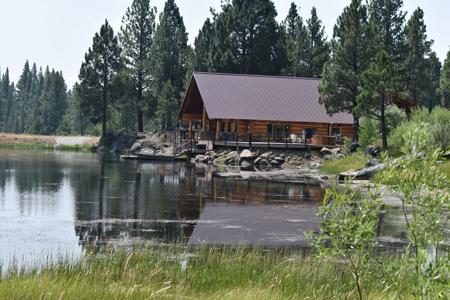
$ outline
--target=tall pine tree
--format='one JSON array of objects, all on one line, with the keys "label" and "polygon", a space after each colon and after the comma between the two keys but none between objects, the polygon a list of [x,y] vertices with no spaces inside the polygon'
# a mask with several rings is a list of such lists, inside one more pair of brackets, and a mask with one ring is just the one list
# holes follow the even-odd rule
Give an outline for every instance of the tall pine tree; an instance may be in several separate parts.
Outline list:
[{"label": "tall pine tree", "polygon": [[205,72],[210,70],[210,57],[212,44],[213,34],[213,25],[210,19],[207,18],[194,42],[194,67],[195,71]]},{"label": "tall pine tree", "polygon": [[294,76],[308,76],[308,67],[307,65],[309,49],[310,49],[309,42],[309,37],[308,30],[299,14],[296,3],[292,3],[288,15],[281,26],[284,30],[287,56],[286,66],[282,71],[283,75]]},{"label": "tall pine tree", "polygon": [[325,29],[322,25],[322,21],[318,18],[316,9],[314,6],[311,11],[311,17],[307,21],[307,26],[309,38],[309,50],[307,56],[307,62],[306,64],[308,68],[307,75],[309,77],[321,77],[323,72],[323,68],[325,64],[329,59],[330,51],[330,47],[325,35]]},{"label": "tall pine tree", "polygon": [[102,137],[106,137],[107,131],[107,119],[108,107],[115,98],[113,92],[113,84],[114,78],[122,68],[121,55],[121,51],[118,40],[112,28],[106,19],[104,26],[103,24],[99,32],[94,35],[92,49],[91,47],[85,55],[85,60],[82,64],[79,76],[80,83],[78,92],[82,100],[82,105],[85,109],[85,112],[93,116],[101,115],[102,127]]},{"label": "tall pine tree", "polygon": [[449,51],[443,65],[441,73],[440,82],[439,92],[441,96],[441,100],[442,104],[443,107],[450,108],[450,51]]},{"label": "tall pine tree", "polygon": [[[167,0],[163,12],[160,16],[160,21],[157,28],[154,44],[154,48],[153,52],[156,87],[159,94],[163,91],[165,85],[169,82],[173,90],[174,98],[168,100],[175,101],[174,105],[179,107],[181,103],[181,97],[184,87],[184,81],[186,77],[189,49],[187,44],[188,36],[183,20],[180,14],[179,9],[174,0]],[[173,124],[173,120],[159,120],[160,125],[167,124]],[[158,112],[158,115],[166,117],[171,114]],[[158,105],[160,110],[162,106]]]},{"label": "tall pine tree", "polygon": [[321,96],[320,100],[325,106],[329,114],[344,112],[352,113],[354,117],[354,127],[357,139],[358,135],[360,114],[355,111],[357,104],[357,97],[362,85],[362,75],[368,67],[373,54],[369,46],[372,35],[368,22],[367,7],[362,2],[362,0],[352,0],[351,4],[347,7],[339,18],[334,29],[334,34],[332,42],[332,51],[331,60],[325,65],[323,77],[319,89]]},{"label": "tall pine tree", "polygon": [[405,34],[405,44],[406,54],[404,63],[405,75],[405,88],[410,94],[412,99],[416,104],[428,107],[428,101],[431,99],[425,99],[426,94],[424,93],[431,80],[426,80],[428,73],[428,58],[431,52],[431,47],[434,42],[427,39],[426,28],[424,20],[424,11],[418,7],[414,12],[407,24],[404,30]]},{"label": "tall pine tree", "polygon": [[285,65],[286,55],[284,45],[280,42],[282,38],[282,28],[278,24],[276,20],[277,13],[274,5],[271,0],[258,0],[252,1],[236,0],[222,4],[222,12],[215,15],[214,30],[214,38],[212,43],[211,56],[211,68],[213,71],[234,73],[253,74],[280,74]]},{"label": "tall pine tree", "polygon": [[373,62],[365,72],[362,77],[362,89],[357,98],[357,102],[358,104],[356,110],[364,116],[379,121],[381,130],[383,147],[385,151],[388,147],[386,119],[386,109],[391,100],[393,95],[397,93],[399,80],[395,70],[395,66],[390,55],[385,50],[381,50],[376,56]]},{"label": "tall pine tree", "polygon": [[155,9],[151,7],[150,0],[134,0],[131,5],[127,10],[122,22],[121,30],[119,36],[127,68],[126,69],[127,73],[131,79],[133,86],[129,96],[132,100],[137,113],[138,132],[144,132],[143,110],[150,107],[151,111],[154,107],[150,104],[151,94],[151,85],[152,75],[150,66],[151,50],[153,44],[155,31]]}]

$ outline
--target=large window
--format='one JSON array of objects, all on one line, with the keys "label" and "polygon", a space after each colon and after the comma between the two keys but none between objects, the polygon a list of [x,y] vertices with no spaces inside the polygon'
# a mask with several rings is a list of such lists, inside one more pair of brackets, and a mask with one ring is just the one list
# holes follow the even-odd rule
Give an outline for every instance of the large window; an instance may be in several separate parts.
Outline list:
[{"label": "large window", "polygon": [[291,131],[291,127],[290,125],[280,124],[269,124],[267,130],[268,135],[271,136],[272,141],[277,141],[282,142],[289,136]]}]

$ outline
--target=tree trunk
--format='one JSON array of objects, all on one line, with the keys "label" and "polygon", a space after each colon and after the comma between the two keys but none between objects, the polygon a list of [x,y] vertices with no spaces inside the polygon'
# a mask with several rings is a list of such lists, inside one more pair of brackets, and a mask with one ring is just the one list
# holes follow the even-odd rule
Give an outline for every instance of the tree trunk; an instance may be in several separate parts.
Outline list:
[{"label": "tree trunk", "polygon": [[104,82],[102,100],[102,137],[106,137],[107,131],[107,93],[108,79],[106,78],[104,78]]},{"label": "tree trunk", "polygon": [[138,132],[144,132],[143,115],[142,109],[140,108],[137,109],[138,126]]},{"label": "tree trunk", "polygon": [[381,98],[380,113],[380,119],[381,131],[382,135],[383,149],[386,150],[388,149],[387,132],[385,115],[386,97],[384,94]]},{"label": "tree trunk", "polygon": [[143,80],[144,82],[143,76],[141,71],[139,71],[138,78],[138,85],[137,104],[137,108],[138,128],[138,132],[143,132],[144,130],[143,114],[142,110],[143,94]]},{"label": "tree trunk", "polygon": [[354,118],[354,141],[357,142],[359,141],[359,130],[360,126],[359,121],[359,117],[355,115],[353,116]]}]

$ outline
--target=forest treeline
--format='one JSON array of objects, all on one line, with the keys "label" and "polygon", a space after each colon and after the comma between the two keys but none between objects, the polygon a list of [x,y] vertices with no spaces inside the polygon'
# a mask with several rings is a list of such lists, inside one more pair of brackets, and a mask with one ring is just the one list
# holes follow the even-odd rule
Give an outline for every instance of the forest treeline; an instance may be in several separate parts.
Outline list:
[{"label": "forest treeline", "polygon": [[430,110],[437,106],[450,107],[450,51],[443,65],[432,50],[433,41],[428,38],[422,10],[418,7],[407,21],[402,0],[351,0],[337,20],[332,37],[328,38],[315,7],[306,15],[292,2],[288,15],[280,24],[276,19],[278,13],[272,0],[231,0],[223,2],[220,11],[211,10],[211,17],[205,21],[192,46],[188,44],[188,35],[175,0],[166,0],[164,10],[158,15],[150,0],[133,0],[123,18],[121,27],[116,33],[107,20],[96,33],[81,65],[78,82],[68,91],[61,72],[38,69],[27,62],[17,84],[12,83],[8,71],[1,75],[0,96],[0,130],[9,132],[49,134],[93,134],[104,135],[108,133],[129,132],[172,128],[177,125],[176,115],[188,82],[193,71],[295,76],[323,78],[320,86],[321,100],[330,114],[343,111],[353,113],[357,130],[361,116],[380,121],[381,132],[385,140],[385,110],[394,99],[408,99]]}]

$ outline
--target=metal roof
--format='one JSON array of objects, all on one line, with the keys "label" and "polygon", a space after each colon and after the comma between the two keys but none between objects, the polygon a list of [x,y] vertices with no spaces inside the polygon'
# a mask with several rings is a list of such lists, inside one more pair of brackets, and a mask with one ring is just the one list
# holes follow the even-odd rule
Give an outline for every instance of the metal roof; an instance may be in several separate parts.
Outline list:
[{"label": "metal roof", "polygon": [[195,72],[192,79],[196,82],[208,115],[209,119],[228,119],[303,122],[338,124],[353,124],[353,116],[348,113],[337,113],[332,116],[328,115],[324,106],[319,103],[319,96],[318,87],[321,79],[249,75],[206,73]]}]

